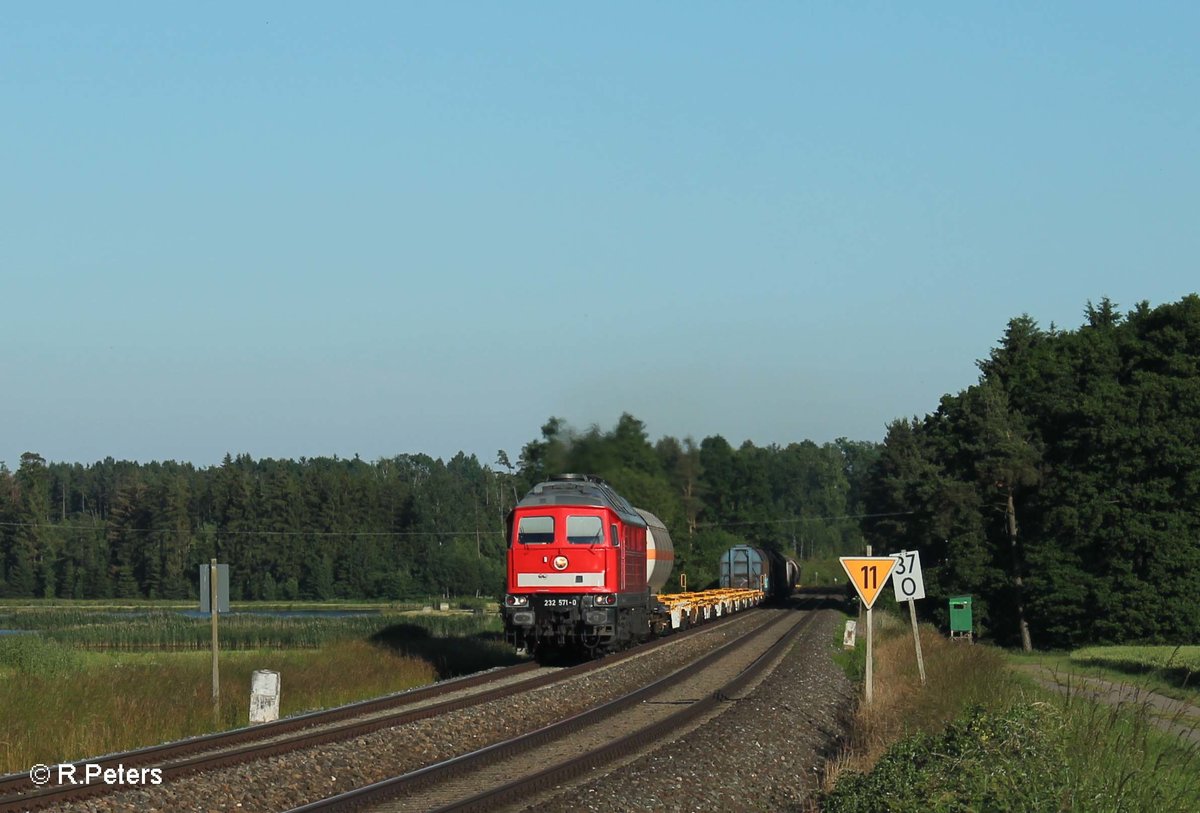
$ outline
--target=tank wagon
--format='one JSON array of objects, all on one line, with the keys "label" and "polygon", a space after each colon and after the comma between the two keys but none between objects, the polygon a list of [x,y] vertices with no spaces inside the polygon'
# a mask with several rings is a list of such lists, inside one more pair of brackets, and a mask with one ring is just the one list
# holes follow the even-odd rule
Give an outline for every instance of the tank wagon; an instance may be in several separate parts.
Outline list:
[{"label": "tank wagon", "polygon": [[508,515],[508,544],[503,612],[506,640],[518,650],[537,652],[578,650],[593,656],[616,650],[682,626],[760,602],[764,593],[752,588],[659,596],[673,568],[674,553],[669,532],[655,514],[636,508],[599,477],[581,474],[565,474],[535,485]]},{"label": "tank wagon", "polygon": [[799,582],[800,568],[796,561],[774,550],[738,544],[723,553],[719,562],[719,583],[722,588],[749,588],[762,590],[769,600],[782,600],[790,596]]}]

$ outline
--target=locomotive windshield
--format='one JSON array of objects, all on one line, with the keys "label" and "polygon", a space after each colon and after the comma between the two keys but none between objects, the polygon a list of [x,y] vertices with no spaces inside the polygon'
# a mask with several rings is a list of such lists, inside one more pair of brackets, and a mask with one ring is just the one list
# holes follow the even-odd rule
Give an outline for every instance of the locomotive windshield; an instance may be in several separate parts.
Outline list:
[{"label": "locomotive windshield", "polygon": [[518,542],[525,544],[546,544],[554,541],[554,518],[550,516],[523,516],[520,520],[518,527]]},{"label": "locomotive windshield", "polygon": [[569,543],[580,544],[604,544],[603,522],[600,516],[567,516],[567,539]]}]

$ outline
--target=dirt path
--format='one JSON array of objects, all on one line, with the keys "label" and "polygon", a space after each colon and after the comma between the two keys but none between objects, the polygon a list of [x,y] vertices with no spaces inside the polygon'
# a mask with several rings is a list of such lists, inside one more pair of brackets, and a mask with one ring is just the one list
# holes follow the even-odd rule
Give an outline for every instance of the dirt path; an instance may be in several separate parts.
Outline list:
[{"label": "dirt path", "polygon": [[1161,729],[1193,743],[1200,744],[1200,707],[1135,686],[1059,671],[1046,666],[1031,664],[1025,664],[1014,667],[1020,671],[1031,676],[1036,682],[1048,689],[1067,695],[1080,694],[1091,700],[1109,705],[1123,706],[1145,712],[1153,724]]}]

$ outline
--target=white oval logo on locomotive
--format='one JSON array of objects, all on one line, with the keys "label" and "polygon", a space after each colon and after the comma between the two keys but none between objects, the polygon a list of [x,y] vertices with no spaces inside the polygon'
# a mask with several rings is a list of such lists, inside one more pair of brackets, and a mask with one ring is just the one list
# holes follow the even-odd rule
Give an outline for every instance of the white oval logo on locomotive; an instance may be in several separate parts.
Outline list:
[{"label": "white oval logo on locomotive", "polygon": [[559,555],[554,558],[553,563],[554,568],[560,571],[565,570],[568,565],[568,560],[566,556],[562,555]]}]

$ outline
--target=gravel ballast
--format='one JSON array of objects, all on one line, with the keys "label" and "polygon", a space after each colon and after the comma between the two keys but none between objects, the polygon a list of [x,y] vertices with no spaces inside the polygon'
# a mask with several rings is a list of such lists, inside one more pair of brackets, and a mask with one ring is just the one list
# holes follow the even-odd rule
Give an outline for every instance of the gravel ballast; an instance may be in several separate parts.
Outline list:
[{"label": "gravel ballast", "polygon": [[837,748],[854,702],[854,686],[829,656],[845,616],[825,609],[813,627],[784,655],[779,665],[747,695],[731,702],[723,713],[671,743],[663,745],[605,775],[542,797],[516,809],[545,813],[573,813],[577,811],[802,811],[817,785],[826,757]]},{"label": "gravel ballast", "polygon": [[383,779],[525,732],[587,708],[662,675],[764,622],[762,617],[749,613],[723,626],[570,681],[498,701],[341,742],[291,753],[143,789],[133,790],[59,806],[59,810],[105,813],[112,811],[279,811]]}]

